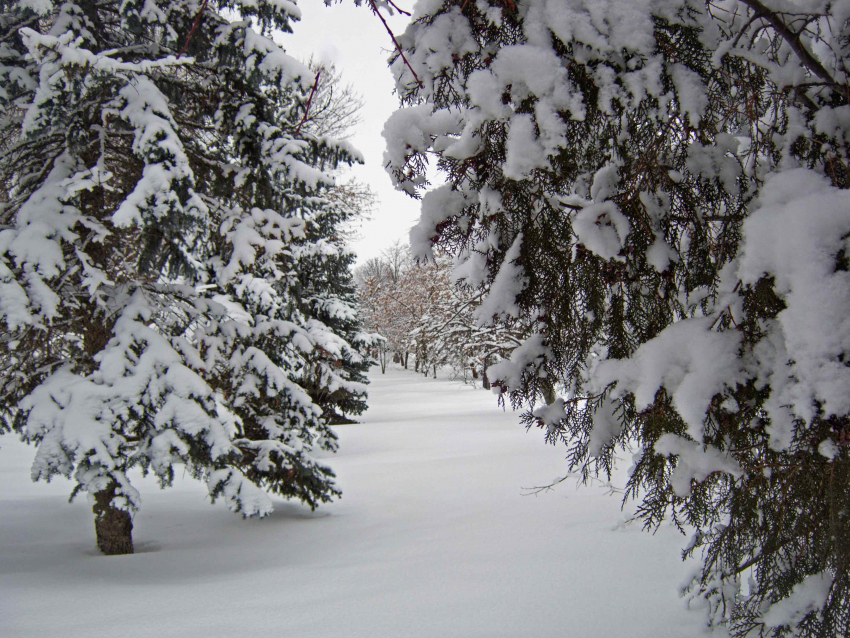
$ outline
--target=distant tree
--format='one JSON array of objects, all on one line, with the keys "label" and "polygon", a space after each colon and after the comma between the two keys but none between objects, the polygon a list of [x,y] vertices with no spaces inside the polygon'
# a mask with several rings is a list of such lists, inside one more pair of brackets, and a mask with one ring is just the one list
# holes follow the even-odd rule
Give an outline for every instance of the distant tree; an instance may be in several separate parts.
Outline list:
[{"label": "distant tree", "polygon": [[397,282],[410,270],[413,265],[413,261],[410,252],[410,248],[408,244],[397,240],[382,252],[382,256],[383,260],[386,265],[387,275],[392,282]]},{"label": "distant tree", "polygon": [[488,366],[499,361],[522,342],[523,336],[529,333],[528,321],[504,321],[480,311],[483,293],[453,279],[451,261],[444,256],[429,264],[414,265],[410,260],[407,246],[396,243],[379,257],[368,261],[357,270],[363,315],[368,325],[386,340],[376,346],[384,372],[390,355],[407,366],[407,355],[413,352],[415,370],[436,375],[437,368],[450,366],[457,377],[473,383],[480,378],[483,385],[489,390]]},{"label": "distant tree", "polygon": [[361,285],[370,280],[380,282],[388,279],[388,270],[385,261],[379,257],[374,257],[369,259],[356,269],[354,274],[356,282]]},{"label": "distant tree", "polygon": [[321,64],[312,59],[307,63],[312,73],[318,78],[310,109],[306,114],[302,126],[318,137],[330,137],[334,139],[348,139],[356,128],[362,121],[360,113],[363,106],[363,100],[351,84],[344,84],[341,73],[333,64]]},{"label": "distant tree", "polygon": [[638,450],[625,495],[639,500],[638,517],[651,529],[668,519],[694,534],[683,554],[702,553],[703,568],[687,588],[693,599],[704,598],[711,622],[728,624],[736,636],[850,636],[850,288],[850,156],[848,2],[656,0],[639,4],[607,0],[448,0],[421,6],[393,63],[403,107],[386,124],[388,168],[400,189],[419,197],[431,157],[447,182],[423,196],[421,220],[410,236],[415,255],[430,260],[434,246],[457,256],[465,280],[489,291],[482,303],[488,315],[531,318],[534,332],[492,371],[507,398],[528,408],[523,421],[568,446],[571,469],[609,473],[619,450]]},{"label": "distant tree", "polygon": [[399,298],[402,294],[399,288],[400,279],[411,265],[407,244],[397,241],[378,257],[371,258],[355,270],[354,275],[358,291],[360,311],[366,327],[383,338],[373,344],[373,355],[380,365],[384,374],[391,357],[407,366],[408,345],[407,334],[410,328],[407,311],[404,304],[399,302]]},{"label": "distant tree", "polygon": [[[357,284],[359,313],[363,320],[365,328],[382,337],[373,342],[370,352],[372,357],[380,366],[382,374],[385,374],[391,358],[399,358],[398,352],[394,348],[390,338],[394,328],[390,323],[390,318],[385,304],[388,300],[385,285],[379,277],[374,275],[363,278],[365,273],[372,270],[373,263],[368,263],[358,269]],[[375,258],[375,262],[381,261]]]}]

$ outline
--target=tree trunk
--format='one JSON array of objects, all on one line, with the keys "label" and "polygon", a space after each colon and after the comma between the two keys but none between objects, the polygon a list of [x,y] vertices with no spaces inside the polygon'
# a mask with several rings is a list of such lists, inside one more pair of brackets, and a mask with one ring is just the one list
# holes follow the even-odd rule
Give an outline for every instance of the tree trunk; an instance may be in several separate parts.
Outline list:
[{"label": "tree trunk", "polygon": [[115,483],[110,483],[108,488],[94,495],[95,503],[92,508],[95,515],[95,528],[98,547],[104,555],[134,554],[132,538],[132,519],[129,512],[115,508],[110,504],[114,497],[116,487]]},{"label": "tree trunk", "polygon": [[433,367],[433,378],[436,379],[437,377],[437,364],[434,364]]},{"label": "tree trunk", "polygon": [[408,369],[409,352],[405,352],[404,357],[403,356],[404,364],[403,362],[404,369]]},{"label": "tree trunk", "polygon": [[547,406],[554,403],[557,397],[553,385],[547,380],[542,383],[543,396]]},{"label": "tree trunk", "polygon": [[482,385],[485,390],[491,389],[491,384],[488,377],[487,373],[488,361],[489,357],[485,357],[483,362],[482,371]]}]

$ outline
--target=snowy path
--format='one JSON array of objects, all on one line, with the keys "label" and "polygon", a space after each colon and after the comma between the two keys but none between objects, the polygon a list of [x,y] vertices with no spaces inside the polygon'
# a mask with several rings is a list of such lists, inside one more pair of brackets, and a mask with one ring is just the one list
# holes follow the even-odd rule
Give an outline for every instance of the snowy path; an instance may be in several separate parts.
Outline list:
[{"label": "snowy path", "polygon": [[572,481],[539,496],[524,496],[523,488],[549,482],[564,470],[563,449],[544,446],[540,432],[525,433],[514,414],[500,411],[489,393],[396,370],[382,376],[373,369],[369,411],[360,425],[340,426],[341,452],[330,460],[344,491],[343,500],[312,513],[301,505],[280,502],[270,519],[245,521],[207,502],[202,485],[186,480],[163,492],[150,480],[139,481],[145,503],[135,522],[136,556],[105,558],[95,552],[91,514],[84,498],[68,506],[68,482],[32,485],[27,477],[32,451],[6,436],[0,442],[0,637],[180,637],[393,638],[484,637],[527,638],[605,636],[613,638],[689,638],[703,636],[701,612],[687,612],[675,591],[686,570],[677,557],[684,538],[664,528],[654,538],[636,528],[614,529],[623,518],[617,497],[605,497],[602,488],[574,489]]}]

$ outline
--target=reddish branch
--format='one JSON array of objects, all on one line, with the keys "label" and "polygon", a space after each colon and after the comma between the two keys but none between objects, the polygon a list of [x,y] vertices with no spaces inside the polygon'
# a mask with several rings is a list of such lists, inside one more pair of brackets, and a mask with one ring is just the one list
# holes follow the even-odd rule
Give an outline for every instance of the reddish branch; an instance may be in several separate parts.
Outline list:
[{"label": "reddish branch", "polygon": [[387,0],[388,4],[394,9],[401,14],[408,16],[409,16],[413,15],[411,13],[402,9],[396,5],[393,1],[394,0]]},{"label": "reddish branch", "polygon": [[394,34],[390,28],[382,14],[380,13],[374,0],[369,0],[369,3],[374,14],[378,16],[392,40],[399,55],[414,77],[419,87],[423,87],[424,86],[408,60]]},{"label": "reddish branch", "polygon": [[305,111],[303,116],[301,120],[297,126],[295,130],[295,134],[299,133],[302,126],[306,121],[310,110],[313,98],[317,89],[321,73],[321,69],[319,69],[316,74],[314,83],[307,101]]},{"label": "reddish branch", "polygon": [[187,36],[186,40],[182,49],[177,57],[178,59],[184,55],[188,49],[192,36],[193,36],[200,24],[203,12],[206,7],[208,3],[208,0],[204,0],[196,16],[192,27],[190,31]]},{"label": "reddish branch", "polygon": [[795,33],[779,16],[779,12],[770,10],[758,0],[741,0],[741,2],[750,8],[756,16],[764,18],[787,43],[796,54],[805,67],[831,87],[842,88],[815,56],[806,48],[801,39],[801,33]]}]

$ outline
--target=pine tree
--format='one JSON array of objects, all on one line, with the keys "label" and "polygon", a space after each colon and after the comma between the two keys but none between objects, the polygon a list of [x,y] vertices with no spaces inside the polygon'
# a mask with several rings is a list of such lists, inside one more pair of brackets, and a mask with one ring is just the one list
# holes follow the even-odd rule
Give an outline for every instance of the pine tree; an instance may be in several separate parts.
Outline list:
[{"label": "pine tree", "polygon": [[92,499],[99,548],[108,554],[132,552],[132,515],[141,501],[127,474],[134,466],[155,473],[164,487],[172,481],[175,461],[243,515],[264,515],[272,509],[266,490],[300,498],[313,506],[338,494],[331,470],[310,458],[312,448],[335,449],[335,438],[300,381],[321,344],[297,306],[299,251],[305,250],[310,224],[299,211],[334,181],[322,168],[357,159],[351,147],[301,131],[315,77],[307,68],[285,54],[269,37],[272,28],[288,31],[298,12],[294,4],[273,2],[160,2],[1,3],[0,175],[5,192],[0,207],[0,410],[4,425],[38,447],[32,473],[35,480],[65,474]]},{"label": "pine tree", "polygon": [[703,568],[686,590],[706,604],[711,622],[729,624],[736,636],[837,636],[850,634],[850,461],[850,302],[848,162],[848,1],[788,3],[761,1],[654,0],[638,4],[600,0],[450,0],[420,6],[393,62],[403,106],[386,125],[388,169],[401,189],[420,197],[429,155],[434,154],[447,183],[423,196],[421,220],[410,237],[419,258],[432,258],[434,245],[460,256],[462,270],[490,287],[484,303],[498,316],[528,315],[536,332],[491,372],[511,402],[526,405],[525,424],[543,428],[548,441],[566,444],[570,469],[609,474],[618,452],[638,450],[625,494],[639,501],[638,517],[651,530],[667,519],[694,534],[683,555],[702,554]]}]

